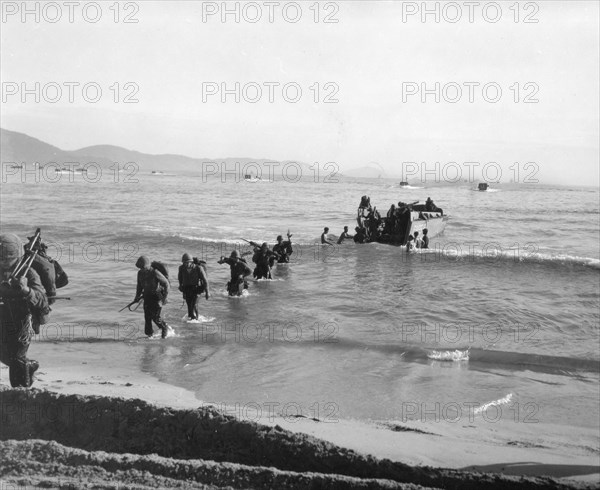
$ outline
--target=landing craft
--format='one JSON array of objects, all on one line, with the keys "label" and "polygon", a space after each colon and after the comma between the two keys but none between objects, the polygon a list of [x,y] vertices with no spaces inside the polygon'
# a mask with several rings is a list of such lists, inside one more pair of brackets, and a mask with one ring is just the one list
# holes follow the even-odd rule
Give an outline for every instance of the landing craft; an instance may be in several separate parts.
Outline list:
[{"label": "landing craft", "polygon": [[414,235],[416,230],[422,235],[422,230],[427,229],[429,238],[433,238],[444,231],[448,218],[444,213],[442,209],[434,206],[427,211],[427,205],[419,205],[417,201],[413,203],[398,203],[398,207],[390,208],[386,217],[382,217],[376,208],[371,207],[369,196],[362,196],[358,210],[357,223],[361,234],[364,238],[363,243],[373,242],[384,243],[394,245],[406,245],[409,235]]}]

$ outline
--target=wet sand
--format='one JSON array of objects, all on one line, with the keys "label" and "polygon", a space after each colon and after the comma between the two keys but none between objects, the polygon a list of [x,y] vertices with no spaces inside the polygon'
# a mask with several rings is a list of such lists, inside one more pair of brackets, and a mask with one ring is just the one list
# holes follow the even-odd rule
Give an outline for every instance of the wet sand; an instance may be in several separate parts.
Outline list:
[{"label": "wet sand", "polygon": [[370,422],[339,420],[336,424],[305,418],[263,417],[258,423],[231,415],[231,411],[198,400],[194,393],[161,382],[139,370],[134,348],[119,344],[73,342],[34,344],[30,352],[42,364],[33,390],[9,389],[7,367],[1,368],[2,432],[0,447],[2,462],[1,483],[49,488],[93,486],[100,488],[250,488],[414,488],[422,487],[451,488],[594,488],[600,483],[598,434],[574,433],[574,427],[552,428],[552,437],[541,437],[544,427],[521,424],[517,429],[497,424],[462,424]]}]

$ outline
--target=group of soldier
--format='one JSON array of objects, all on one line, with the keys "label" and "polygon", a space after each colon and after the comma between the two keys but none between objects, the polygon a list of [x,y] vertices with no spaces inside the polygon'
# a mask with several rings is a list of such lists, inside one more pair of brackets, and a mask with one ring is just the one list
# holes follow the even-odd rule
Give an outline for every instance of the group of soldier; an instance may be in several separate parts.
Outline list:
[{"label": "group of soldier", "polygon": [[[222,256],[217,263],[230,265],[231,280],[227,283],[227,291],[230,296],[241,296],[248,287],[247,277],[251,274],[257,279],[272,279],[271,270],[275,263],[288,263],[293,252],[291,241],[291,235],[288,230],[287,236],[288,240],[284,241],[281,235],[277,237],[277,242],[271,250],[266,242],[261,245],[252,241],[248,241],[253,247],[253,251],[242,253],[234,249],[229,257]],[[163,305],[166,301],[170,286],[167,269],[161,262],[152,262],[145,256],[141,256],[135,264],[138,268],[137,285],[135,299],[127,306],[128,308],[144,299],[145,334],[150,337],[153,335],[153,323],[160,329],[162,338],[167,337],[171,329],[164,319],[161,314]],[[207,300],[210,296],[210,288],[206,268],[206,262],[195,257],[193,259],[187,252],[182,255],[182,263],[179,267],[178,274],[179,289],[187,305],[187,313],[188,321],[199,321],[198,304],[199,296],[203,294]],[[255,265],[254,271],[250,268],[244,256],[252,254],[252,260]]]},{"label": "group of soldier", "polygon": [[[57,263],[48,258],[43,269],[31,267],[45,253],[38,229],[35,237],[30,238],[30,243],[23,247],[19,238],[13,234],[0,234],[0,273],[2,280],[0,287],[0,360],[9,367],[10,385],[30,387],[33,380],[33,374],[39,367],[37,361],[27,359],[27,353],[33,334],[39,332],[39,326],[45,322],[50,310],[49,305],[57,298],[47,283],[51,275],[53,288],[54,281],[63,276],[63,286],[67,283],[66,275]],[[280,234],[272,248],[265,242],[261,244],[248,240],[254,250],[243,253],[233,249],[229,257],[221,256],[217,263],[230,265],[230,279],[226,287],[229,296],[241,296],[248,287],[247,279],[252,273],[255,279],[272,279],[271,270],[275,263],[288,263],[293,252],[290,230],[285,241]],[[167,337],[171,329],[161,315],[170,287],[168,269],[160,262],[152,262],[145,256],[140,256],[136,263],[138,268],[136,296],[126,309],[144,299],[145,335],[153,336],[153,323],[160,327],[162,339]],[[398,207],[392,205],[384,220],[371,205],[368,196],[363,196],[358,212],[356,235],[349,235],[347,225],[336,243],[340,244],[347,239],[353,239],[357,244],[378,240],[381,236],[399,233],[408,223],[410,212],[419,209],[413,204],[398,203]],[[188,321],[198,321],[198,299],[203,293],[208,300],[210,291],[205,262],[184,253],[178,273],[179,288],[188,307]],[[422,240],[416,233],[408,238],[407,250],[414,248],[427,248],[429,240],[425,228]],[[422,211],[443,212],[429,199]],[[328,238],[329,228],[325,228],[321,238],[321,244],[335,245]],[[244,257],[251,254],[255,266],[253,271]],[[37,240],[37,250],[32,249]]]},{"label": "group of soldier", "polygon": [[[11,387],[30,387],[33,382],[33,377],[39,366],[38,362],[27,357],[28,349],[34,334],[38,334],[41,325],[47,322],[51,304],[57,299],[69,299],[56,296],[56,288],[68,284],[68,278],[58,263],[45,255],[45,248],[38,229],[25,247],[16,235],[8,233],[0,235],[0,361],[8,367]],[[228,295],[241,295],[244,289],[248,287],[246,277],[253,273],[255,278],[271,279],[271,269],[275,263],[288,263],[292,252],[291,235],[288,231],[286,242],[281,235],[277,237],[277,242],[271,250],[266,242],[260,245],[252,241],[253,251],[241,254],[235,249],[229,257],[220,257],[219,264],[227,263],[231,270],[231,278],[227,285]],[[124,309],[144,300],[145,335],[153,336],[153,323],[160,329],[162,338],[167,337],[171,329],[162,316],[162,309],[170,289],[170,283],[166,266],[143,255],[135,262],[138,268],[136,296]],[[188,306],[188,318],[193,321],[198,319],[198,296],[203,293],[208,300],[210,293],[205,262],[192,257],[185,252],[178,273],[179,288]],[[254,271],[251,270],[244,256],[250,254],[255,265]]]},{"label": "group of soldier", "polygon": [[[271,270],[275,263],[289,263],[290,257],[293,252],[291,240],[292,235],[288,231],[287,236],[287,240],[284,241],[282,235],[277,236],[277,243],[270,249],[267,242],[261,244],[251,241],[247,241],[253,246],[253,250],[245,253],[241,253],[237,250],[232,251],[230,257],[226,257],[222,256],[218,262],[220,264],[228,264],[230,267],[231,276],[230,280],[227,284],[227,291],[230,296],[238,296],[242,294],[244,289],[248,289],[248,284],[246,278],[252,274],[255,279],[272,279],[272,275]],[[243,256],[252,254],[252,262],[256,265],[253,271]]]}]

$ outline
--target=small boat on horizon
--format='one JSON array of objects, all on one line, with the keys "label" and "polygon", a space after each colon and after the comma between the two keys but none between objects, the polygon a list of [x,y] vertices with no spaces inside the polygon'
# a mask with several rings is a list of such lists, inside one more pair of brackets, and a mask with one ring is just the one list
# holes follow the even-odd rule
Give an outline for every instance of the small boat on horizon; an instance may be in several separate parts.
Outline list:
[{"label": "small boat on horizon", "polygon": [[479,183],[478,186],[478,190],[481,191],[487,191],[489,187],[489,184],[487,183]]},{"label": "small boat on horizon", "polygon": [[55,173],[60,174],[82,174],[87,173],[87,169],[85,168],[81,168],[71,169],[67,167],[62,167],[64,168],[57,168],[55,169]]},{"label": "small boat on horizon", "polygon": [[399,185],[401,187],[405,187],[409,186],[409,183],[405,181],[401,181]]},{"label": "small boat on horizon", "polygon": [[252,174],[245,174],[244,176],[244,180],[247,182],[253,183],[263,180],[259,177],[253,177]]}]

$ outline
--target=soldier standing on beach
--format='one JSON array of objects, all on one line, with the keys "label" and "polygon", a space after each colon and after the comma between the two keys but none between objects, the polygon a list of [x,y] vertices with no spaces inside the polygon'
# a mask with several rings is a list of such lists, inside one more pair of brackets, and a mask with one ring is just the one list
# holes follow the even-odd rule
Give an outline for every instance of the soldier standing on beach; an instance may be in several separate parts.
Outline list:
[{"label": "soldier standing on beach", "polygon": [[18,237],[13,234],[1,234],[0,239],[0,273],[2,281],[0,289],[0,361],[9,367],[9,379],[12,387],[30,387],[33,382],[33,376],[39,365],[37,361],[28,359],[27,354],[30,343],[35,330],[39,331],[39,319],[48,314],[50,310],[44,287],[38,274],[30,268],[23,274],[15,277],[11,272],[19,262],[22,255],[22,245]]}]

